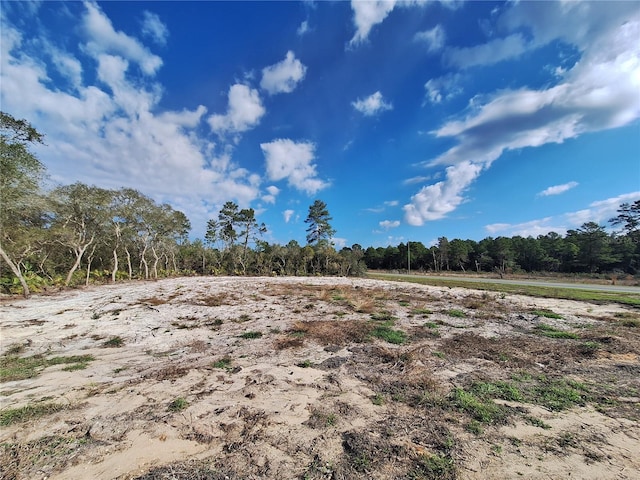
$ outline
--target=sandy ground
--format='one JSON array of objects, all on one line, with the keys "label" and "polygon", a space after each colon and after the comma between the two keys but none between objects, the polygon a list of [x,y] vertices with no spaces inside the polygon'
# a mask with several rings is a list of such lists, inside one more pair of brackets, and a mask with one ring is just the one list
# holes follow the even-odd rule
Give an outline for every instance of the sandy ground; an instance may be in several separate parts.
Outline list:
[{"label": "sandy ground", "polygon": [[[637,312],[618,305],[601,305],[362,279],[330,278],[273,278],[199,277],[99,286],[0,302],[1,355],[42,358],[93,355],[84,369],[68,370],[68,363],[39,367],[32,377],[0,383],[1,412],[21,407],[54,404],[58,410],[1,427],[0,475],[7,479],[291,478],[640,479],[640,344]],[[543,402],[497,398],[492,401],[509,414],[485,421],[451,398],[456,389],[469,389],[479,381],[511,381],[515,378],[572,381],[585,396],[566,408],[554,408]],[[406,334],[404,344],[394,344],[371,335],[371,329],[384,323]],[[578,339],[549,338],[539,335],[539,324],[577,333]],[[551,310],[563,318],[540,317],[541,309]]]}]

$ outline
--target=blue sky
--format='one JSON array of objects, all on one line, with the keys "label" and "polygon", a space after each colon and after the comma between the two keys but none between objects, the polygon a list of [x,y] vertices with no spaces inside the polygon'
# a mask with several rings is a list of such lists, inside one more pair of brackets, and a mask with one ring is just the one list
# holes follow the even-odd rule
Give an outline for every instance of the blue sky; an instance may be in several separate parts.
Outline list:
[{"label": "blue sky", "polygon": [[55,183],[80,181],[106,188],[131,187],[186,213],[192,223],[192,238],[203,237],[207,222],[227,200],[253,209],[269,229],[264,239],[274,243],[305,242],[305,218],[315,198],[326,201],[336,231],[335,246],[383,246],[412,240],[430,244],[441,236],[479,240],[487,236],[538,235],[554,230],[562,234],[591,220],[605,225],[621,203],[640,200],[640,2],[467,2],[453,1],[255,2],[1,2],[1,110],[28,120],[46,135],[46,145],[36,150]]}]

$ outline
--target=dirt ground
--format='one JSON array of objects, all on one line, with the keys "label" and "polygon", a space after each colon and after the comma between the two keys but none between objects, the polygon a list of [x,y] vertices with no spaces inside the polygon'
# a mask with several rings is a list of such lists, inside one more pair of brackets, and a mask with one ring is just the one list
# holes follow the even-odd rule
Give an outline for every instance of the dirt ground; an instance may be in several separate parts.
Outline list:
[{"label": "dirt ground", "polygon": [[640,312],[617,304],[604,305],[365,279],[197,277],[99,286],[22,299],[5,297],[0,303],[0,369],[0,475],[5,479],[512,479],[640,479]]}]

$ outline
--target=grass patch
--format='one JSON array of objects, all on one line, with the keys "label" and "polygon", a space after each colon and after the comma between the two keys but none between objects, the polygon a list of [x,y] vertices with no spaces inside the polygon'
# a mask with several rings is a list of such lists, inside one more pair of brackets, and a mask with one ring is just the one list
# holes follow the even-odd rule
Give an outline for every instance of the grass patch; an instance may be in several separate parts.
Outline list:
[{"label": "grass patch", "polygon": [[590,397],[588,387],[581,382],[560,378],[551,379],[543,375],[535,377],[524,373],[512,376],[512,378],[517,384],[506,382],[475,382],[470,389],[471,394],[485,401],[489,399],[500,399],[520,402],[543,406],[554,411],[561,411],[577,405],[584,405]]},{"label": "grass patch", "polygon": [[473,393],[458,387],[454,389],[450,396],[451,401],[455,407],[471,416],[475,420],[484,424],[496,424],[500,423],[507,417],[508,413],[505,407],[501,406],[490,400],[480,398]]},{"label": "grass patch", "polygon": [[371,333],[373,337],[381,339],[393,344],[397,344],[399,345],[405,343],[407,337],[406,333],[400,330],[393,330],[390,326],[386,325],[379,325],[374,328]]},{"label": "grass patch", "polygon": [[449,455],[441,454],[426,454],[421,456],[417,466],[410,472],[408,478],[419,480],[453,480],[457,478],[457,471],[454,460]]},{"label": "grass patch", "polygon": [[557,329],[549,325],[541,323],[534,328],[538,333],[542,335],[550,338],[563,339],[575,339],[579,338],[577,334]]},{"label": "grass patch", "polygon": [[378,312],[371,314],[371,319],[375,321],[381,321],[386,322],[395,320],[395,316],[394,318],[391,313],[386,311],[382,311],[384,312]]},{"label": "grass patch", "polygon": [[83,369],[87,367],[88,363],[96,359],[92,355],[88,355],[61,357],[55,357],[48,359],[40,355],[28,357],[20,357],[13,355],[0,357],[0,382],[3,382],[28,379],[37,376],[45,367],[64,364],[69,365],[62,370],[69,371]]},{"label": "grass patch", "polygon": [[177,397],[179,398],[174,399],[169,405],[167,409],[172,412],[178,412],[183,410],[187,408],[189,404],[186,399],[182,397]]},{"label": "grass patch", "polygon": [[223,369],[227,369],[231,368],[231,364],[232,360],[229,356],[226,356],[212,363],[212,367],[214,368]]},{"label": "grass patch", "polygon": [[64,410],[69,406],[55,403],[37,403],[35,404],[30,404],[22,407],[5,409],[0,411],[0,426],[7,426],[34,420],[34,419]]},{"label": "grass patch", "polygon": [[542,317],[554,319],[563,319],[562,315],[556,313],[550,310],[532,310],[531,313],[540,317]]},{"label": "grass patch", "polygon": [[248,331],[239,335],[240,338],[247,339],[255,339],[260,338],[263,336],[262,332],[258,331]]},{"label": "grass patch", "polygon": [[105,348],[119,348],[123,346],[124,344],[124,340],[119,336],[115,336],[110,339],[106,341],[101,345]]}]

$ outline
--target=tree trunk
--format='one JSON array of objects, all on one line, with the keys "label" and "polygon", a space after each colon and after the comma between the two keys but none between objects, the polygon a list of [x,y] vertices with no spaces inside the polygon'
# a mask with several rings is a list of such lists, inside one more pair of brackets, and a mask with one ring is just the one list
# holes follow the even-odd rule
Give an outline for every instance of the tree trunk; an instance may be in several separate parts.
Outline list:
[{"label": "tree trunk", "polygon": [[128,271],[128,276],[129,280],[132,280],[132,269],[131,256],[129,251],[127,247],[125,247],[125,251],[127,259]]},{"label": "tree trunk", "polygon": [[113,265],[112,278],[112,282],[115,283],[116,281],[116,276],[118,269],[118,263],[117,246],[115,247],[113,251],[113,258],[114,260]]},{"label": "tree trunk", "polygon": [[5,261],[9,266],[11,270],[14,274],[18,278],[23,289],[23,294],[26,299],[30,296],[30,291],[27,284],[25,279],[17,265],[12,261],[4,250],[0,244],[0,255]]},{"label": "tree trunk", "polygon": [[157,265],[159,261],[159,256],[158,256],[154,246],[152,244],[151,249],[154,258],[154,262],[152,268],[154,279],[158,279],[157,269]]},{"label": "tree trunk", "polygon": [[91,253],[88,258],[87,271],[85,282],[85,286],[89,285],[90,274],[92,261],[93,260],[93,256],[95,252],[96,246],[94,245]]},{"label": "tree trunk", "polygon": [[74,264],[68,273],[65,282],[65,286],[69,285],[71,281],[73,273],[76,271],[80,264],[83,256],[86,250],[93,242],[95,238],[95,234],[86,244],[74,246],[73,248],[76,254],[76,260]]}]

